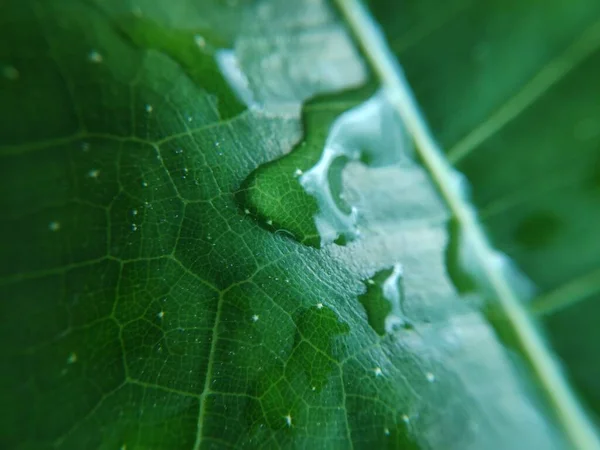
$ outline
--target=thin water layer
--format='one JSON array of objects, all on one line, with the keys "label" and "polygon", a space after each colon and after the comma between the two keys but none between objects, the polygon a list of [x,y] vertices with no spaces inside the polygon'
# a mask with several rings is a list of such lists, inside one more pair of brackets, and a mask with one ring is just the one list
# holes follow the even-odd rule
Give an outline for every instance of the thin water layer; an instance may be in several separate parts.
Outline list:
[{"label": "thin water layer", "polygon": [[387,100],[383,92],[379,91],[367,101],[341,114],[331,126],[321,157],[315,165],[301,175],[300,182],[306,192],[316,199],[319,209],[314,219],[323,246],[342,238],[346,240],[353,240],[361,234],[357,224],[359,212],[355,206],[349,204],[349,211],[344,210],[343,203],[338,189],[334,187],[331,168],[339,161],[361,161],[372,167],[380,167],[393,165],[399,163],[410,147],[401,121]]},{"label": "thin water layer", "polygon": [[240,65],[234,50],[226,49],[222,49],[215,52],[215,59],[220,70],[225,79],[228,83],[237,98],[250,109],[260,109],[260,105],[255,101],[253,92],[250,87],[248,78],[245,73],[241,70]]},{"label": "thin water layer", "polygon": [[404,311],[403,305],[405,296],[404,291],[403,269],[401,263],[395,263],[392,267],[377,272],[370,278],[364,282],[367,289],[358,299],[364,308],[367,316],[368,322],[372,329],[381,336],[392,333],[403,328],[411,328],[411,323]]}]

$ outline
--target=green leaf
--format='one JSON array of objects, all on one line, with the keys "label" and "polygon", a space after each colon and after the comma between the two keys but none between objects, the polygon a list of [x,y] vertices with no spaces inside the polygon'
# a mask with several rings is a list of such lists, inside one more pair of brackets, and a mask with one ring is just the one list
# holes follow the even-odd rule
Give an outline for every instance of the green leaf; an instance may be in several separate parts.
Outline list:
[{"label": "green leaf", "polygon": [[[519,354],[506,349],[476,305],[463,301],[448,276],[445,261],[449,215],[422,165],[408,158],[396,166],[377,169],[354,163],[334,167],[335,187],[361,209],[361,239],[319,248],[313,217],[317,205],[300,187],[294,170],[308,168],[318,159],[332,123],[344,112],[365,103],[377,82],[365,87],[369,72],[339,17],[327,2],[246,1],[59,1],[10,0],[0,5],[0,188],[0,297],[2,301],[1,341],[7,358],[0,375],[1,408],[0,445],[4,448],[112,449],[287,448],[562,448],[566,442],[554,414]],[[384,282],[399,261],[405,276],[393,287],[401,293],[411,326],[387,333]],[[448,130],[448,136],[461,136],[481,121],[476,111]],[[528,236],[548,216],[536,215],[518,234]],[[427,112],[440,100],[422,101]],[[392,140],[393,130],[384,129],[382,136]],[[447,138],[431,120],[444,145]],[[517,81],[504,76],[508,90]],[[416,25],[429,15],[416,15]]]}]

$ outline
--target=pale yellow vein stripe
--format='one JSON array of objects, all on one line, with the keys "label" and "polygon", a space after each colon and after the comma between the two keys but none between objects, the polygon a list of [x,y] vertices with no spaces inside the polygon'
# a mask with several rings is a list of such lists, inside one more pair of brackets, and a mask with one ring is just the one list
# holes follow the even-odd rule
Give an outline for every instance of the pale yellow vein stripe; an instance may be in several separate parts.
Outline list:
[{"label": "pale yellow vein stripe", "polygon": [[502,270],[498,270],[497,253],[489,244],[472,208],[464,199],[456,182],[453,170],[432,136],[421,114],[401,68],[386,43],[383,34],[359,0],[337,0],[339,7],[355,34],[387,92],[389,100],[396,109],[414,140],[418,151],[423,162],[469,241],[474,255],[497,298],[548,398],[555,407],[557,417],[574,448],[581,450],[600,449],[600,444],[594,427],[575,398],[556,360],[547,348],[531,317],[509,284]]},{"label": "pale yellow vein stripe", "polygon": [[197,425],[196,438],[195,442],[192,448],[194,450],[199,450],[201,446],[203,437],[203,428],[206,421],[207,398],[210,393],[210,389],[213,376],[214,361],[216,357],[217,350],[218,330],[221,318],[221,313],[223,306],[223,292],[221,292],[219,296],[211,338],[211,345],[208,360],[204,386],[199,401],[199,408]]},{"label": "pale yellow vein stripe", "polygon": [[531,311],[537,315],[549,315],[567,308],[587,299],[596,294],[600,294],[600,267],[561,286],[549,293],[536,299],[530,306]]},{"label": "pale yellow vein stripe", "polygon": [[600,47],[600,20],[590,27],[570,46],[560,55],[550,62],[515,95],[500,107],[493,115],[463,138],[447,152],[447,157],[451,164],[455,164],[464,158],[490,137],[519,115],[553,86],[565,77],[595,51]]}]

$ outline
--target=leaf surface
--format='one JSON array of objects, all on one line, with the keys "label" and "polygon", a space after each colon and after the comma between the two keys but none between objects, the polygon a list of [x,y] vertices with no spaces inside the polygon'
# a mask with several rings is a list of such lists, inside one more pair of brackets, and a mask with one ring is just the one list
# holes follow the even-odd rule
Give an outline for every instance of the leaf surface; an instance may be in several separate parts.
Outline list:
[{"label": "leaf surface", "polygon": [[[372,95],[373,87],[344,92],[367,82],[368,70],[332,8],[323,1],[291,6],[286,0],[225,5],[221,2],[64,2],[9,1],[1,4],[0,163],[2,341],[7,355],[1,377],[2,409],[1,442],[4,448],[114,449],[284,448],[449,448],[561,448],[563,441],[518,357],[507,352],[479,310],[462,301],[448,277],[445,262],[448,214],[423,168],[409,158],[397,166],[378,170],[351,163],[340,176],[341,189],[362,208],[365,232],[359,241],[318,249],[277,231],[278,220],[293,223],[310,238],[313,207],[305,196],[282,200],[282,194],[298,191],[289,157],[307,165],[321,153],[331,122]],[[380,300],[378,281],[399,260],[404,266],[405,309],[414,327],[388,335],[368,322],[377,315],[367,306]],[[258,176],[267,181],[261,197],[248,199],[248,188]],[[237,93],[230,86],[238,67],[247,78]]]}]

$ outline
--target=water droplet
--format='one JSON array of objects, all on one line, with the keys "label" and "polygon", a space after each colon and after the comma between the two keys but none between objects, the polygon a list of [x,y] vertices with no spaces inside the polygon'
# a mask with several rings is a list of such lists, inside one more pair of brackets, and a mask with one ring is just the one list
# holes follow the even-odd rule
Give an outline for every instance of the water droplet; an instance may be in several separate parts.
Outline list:
[{"label": "water droplet", "polygon": [[403,273],[401,264],[397,263],[390,268],[378,272],[372,277],[366,280],[365,284],[367,291],[358,298],[365,310],[369,324],[379,335],[383,335],[394,332],[399,328],[409,328],[412,326],[403,311],[404,294],[403,279]]},{"label": "water droplet", "polygon": [[150,104],[146,104],[145,107],[145,111],[148,113],[152,113],[153,111],[153,106]]},{"label": "water droplet", "polygon": [[408,322],[402,310],[404,298],[403,279],[403,271],[402,266],[398,263],[396,263],[393,268],[392,274],[386,279],[383,285],[383,295],[390,303],[392,307],[390,314],[389,313],[385,320],[385,328],[388,333],[390,333],[394,331],[396,327],[405,325]]},{"label": "water droplet", "polygon": [[136,224],[135,223],[131,225],[131,230],[133,231],[137,231],[138,228]]},{"label": "water droplet", "polygon": [[98,169],[90,169],[92,170],[88,171],[87,176],[94,179],[98,178],[99,174],[100,174],[100,170]]},{"label": "water droplet", "polygon": [[465,175],[460,172],[456,170],[451,170],[450,182],[454,184],[454,189],[463,200],[469,201],[471,197],[471,188],[469,183]]},{"label": "water droplet", "polygon": [[256,314],[252,316],[252,320],[253,322],[257,322],[259,319],[259,315],[256,315]]},{"label": "water droplet", "polygon": [[383,373],[381,368],[379,367],[377,367],[373,369],[375,376],[378,377],[383,376]]},{"label": "water droplet", "polygon": [[428,372],[425,374],[427,381],[432,382],[434,382],[436,378],[434,374],[432,372]]},{"label": "water droplet", "polygon": [[75,352],[71,352],[73,353],[70,353],[67,359],[67,364],[74,364],[76,361],[77,363],[77,355]]},{"label": "water droplet", "polygon": [[163,319],[165,314],[164,311],[160,311],[157,315],[158,318],[162,320]]},{"label": "water droplet", "polygon": [[194,35],[194,41],[197,46],[201,49],[204,49],[206,46],[206,41],[204,37],[198,34]]},{"label": "water droplet", "polygon": [[176,154],[181,154],[183,153],[183,149],[181,148],[177,148],[175,151]]},{"label": "water droplet", "polygon": [[145,181],[142,181],[141,184],[143,187],[147,187],[148,185],[149,184]]},{"label": "water droplet", "polygon": [[48,225],[48,229],[51,231],[55,232],[60,230],[61,226],[61,224],[57,221],[51,221]]},{"label": "water droplet", "polygon": [[288,413],[285,417],[284,415],[284,419],[288,427],[291,427],[292,425],[292,418],[290,413]]},{"label": "water droplet", "polygon": [[364,103],[341,114],[335,121],[330,129],[320,160],[300,177],[300,182],[307,193],[315,197],[320,209],[314,219],[323,246],[337,240],[340,236],[346,239],[356,239],[360,234],[357,226],[358,212],[355,206],[350,205],[349,211],[344,211],[339,201],[339,193],[335,193],[331,183],[331,171],[333,167],[340,171],[343,167],[333,166],[340,161],[362,160],[374,167],[388,166],[400,162],[407,151],[409,143],[402,123],[382,92],[379,92]]},{"label": "water droplet", "polygon": [[138,210],[137,209],[133,209],[132,211],[132,215],[135,216],[138,214]]},{"label": "water droplet", "polygon": [[317,308],[318,309],[322,309],[324,305],[322,304],[324,303],[319,302],[319,304],[318,302],[316,306]]},{"label": "water droplet", "polygon": [[391,435],[390,434],[390,432],[389,428],[385,427],[387,428],[384,428],[384,434],[387,436]]},{"label": "water droplet", "polygon": [[103,56],[96,50],[91,50],[88,54],[88,60],[93,63],[101,63],[103,60]]}]

